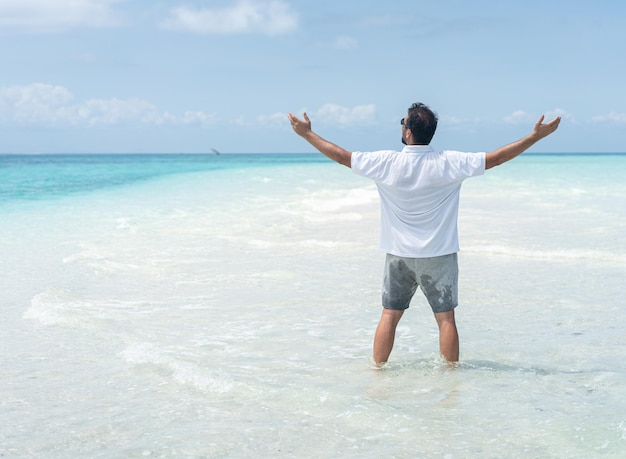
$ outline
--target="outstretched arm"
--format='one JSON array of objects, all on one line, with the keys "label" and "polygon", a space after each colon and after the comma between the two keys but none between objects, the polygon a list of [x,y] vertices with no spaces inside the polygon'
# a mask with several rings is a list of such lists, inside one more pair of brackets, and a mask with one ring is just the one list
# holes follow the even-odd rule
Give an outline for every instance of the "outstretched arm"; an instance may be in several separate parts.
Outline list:
[{"label": "outstretched arm", "polygon": [[544,116],[542,115],[534,126],[532,133],[517,141],[486,154],[486,169],[492,168],[510,160],[518,156],[537,142],[547,136],[553,133],[558,128],[561,118],[557,117],[547,123],[543,124]]},{"label": "outstretched arm", "polygon": [[311,126],[311,122],[306,113],[303,114],[304,120],[300,119],[291,113],[288,116],[294,131],[312,145],[316,149],[329,158],[347,167],[351,167],[351,157],[352,153],[324,139],[312,131]]}]

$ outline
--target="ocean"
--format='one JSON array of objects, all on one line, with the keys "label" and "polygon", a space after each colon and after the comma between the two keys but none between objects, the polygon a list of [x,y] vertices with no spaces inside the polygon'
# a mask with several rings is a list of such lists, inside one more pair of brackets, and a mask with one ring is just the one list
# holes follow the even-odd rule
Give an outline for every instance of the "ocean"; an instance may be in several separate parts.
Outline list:
[{"label": "ocean", "polygon": [[527,154],[463,183],[460,214],[460,305],[456,312],[461,342],[461,362],[452,369],[438,355],[437,328],[427,303],[418,292],[399,326],[394,350],[385,370],[374,370],[371,357],[373,334],[380,315],[380,292],[384,255],[378,251],[378,198],[375,185],[317,154],[226,154],[214,155],[0,155],[0,458],[581,458],[626,457],[626,331],[624,291],[626,272],[626,155],[576,154]]}]

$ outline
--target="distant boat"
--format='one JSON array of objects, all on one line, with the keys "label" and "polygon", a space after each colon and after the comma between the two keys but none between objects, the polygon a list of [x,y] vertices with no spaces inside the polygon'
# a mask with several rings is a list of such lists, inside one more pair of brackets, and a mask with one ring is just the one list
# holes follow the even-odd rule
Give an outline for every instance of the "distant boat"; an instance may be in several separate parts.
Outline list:
[{"label": "distant boat", "polygon": [[211,148],[211,150],[214,154],[219,155],[220,153],[219,151],[213,148]]}]

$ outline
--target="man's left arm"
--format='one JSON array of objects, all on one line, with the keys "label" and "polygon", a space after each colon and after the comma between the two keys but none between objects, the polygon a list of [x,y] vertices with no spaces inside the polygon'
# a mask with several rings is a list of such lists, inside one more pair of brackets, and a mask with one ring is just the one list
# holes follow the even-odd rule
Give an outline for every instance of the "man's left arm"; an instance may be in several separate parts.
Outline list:
[{"label": "man's left arm", "polygon": [[551,121],[544,124],[544,116],[542,115],[536,123],[532,132],[525,137],[517,141],[502,147],[492,152],[486,154],[486,169],[490,169],[501,164],[511,160],[518,156],[540,140],[556,131],[562,118],[556,117]]},{"label": "man's left arm", "polygon": [[306,113],[303,114],[304,120],[300,119],[291,113],[288,116],[294,132],[300,136],[308,142],[315,148],[330,159],[339,163],[347,167],[351,167],[351,159],[352,153],[342,148],[323,138],[311,130],[311,122]]}]

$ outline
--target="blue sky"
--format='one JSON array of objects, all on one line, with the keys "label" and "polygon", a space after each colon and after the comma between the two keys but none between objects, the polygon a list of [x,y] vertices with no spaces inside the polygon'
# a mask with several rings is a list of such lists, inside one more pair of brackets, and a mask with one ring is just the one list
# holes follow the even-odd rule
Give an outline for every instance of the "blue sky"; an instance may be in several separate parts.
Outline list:
[{"label": "blue sky", "polygon": [[0,0],[0,153],[153,152],[210,152],[212,147],[223,152],[308,152],[313,150],[291,131],[285,114],[307,110],[316,132],[350,150],[400,148],[400,119],[413,101],[422,101],[439,113],[440,121],[433,147],[485,152],[525,136],[541,113],[564,118],[559,131],[532,149],[548,152],[626,152],[626,3],[612,0],[583,1],[345,0]]}]

